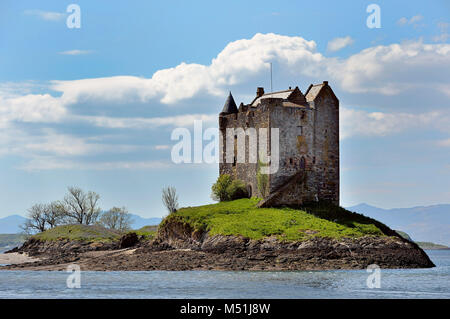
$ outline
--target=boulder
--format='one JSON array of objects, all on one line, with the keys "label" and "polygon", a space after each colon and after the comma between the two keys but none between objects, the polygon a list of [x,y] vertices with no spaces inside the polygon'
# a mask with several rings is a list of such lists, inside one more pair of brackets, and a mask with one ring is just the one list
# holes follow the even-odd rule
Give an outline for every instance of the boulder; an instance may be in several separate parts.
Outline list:
[{"label": "boulder", "polygon": [[119,247],[120,249],[132,247],[136,245],[139,241],[139,239],[136,233],[135,232],[131,232],[122,236],[119,241]]}]

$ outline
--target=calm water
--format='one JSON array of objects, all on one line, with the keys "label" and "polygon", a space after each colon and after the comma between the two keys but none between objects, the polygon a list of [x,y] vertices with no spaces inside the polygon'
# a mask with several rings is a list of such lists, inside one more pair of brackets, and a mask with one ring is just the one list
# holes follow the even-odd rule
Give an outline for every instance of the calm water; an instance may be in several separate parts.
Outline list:
[{"label": "calm water", "polygon": [[437,267],[430,269],[395,270],[381,270],[381,288],[368,289],[365,282],[369,274],[365,271],[311,271],[289,272],[252,272],[208,271],[171,272],[163,271],[137,272],[81,272],[81,289],[69,289],[66,285],[68,273],[62,272],[0,271],[0,298],[450,298],[450,251],[426,251]]}]

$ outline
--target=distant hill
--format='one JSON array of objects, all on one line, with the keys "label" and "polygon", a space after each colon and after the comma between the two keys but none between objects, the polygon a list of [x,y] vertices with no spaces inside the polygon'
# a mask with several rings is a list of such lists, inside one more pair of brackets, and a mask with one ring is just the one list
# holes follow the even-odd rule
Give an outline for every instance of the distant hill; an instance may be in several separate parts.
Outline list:
[{"label": "distant hill", "polygon": [[14,234],[19,233],[23,230],[21,229],[20,229],[19,225],[23,224],[26,220],[27,219],[19,215],[12,215],[2,218],[0,218],[0,233],[3,234]]},{"label": "distant hill", "polygon": [[363,203],[352,207],[347,207],[348,210],[360,213],[378,220],[384,223],[391,228],[400,230],[409,234],[414,241],[419,242],[432,242],[450,246],[450,204],[445,204],[407,208],[383,209]]},{"label": "distant hill", "polygon": [[162,220],[162,218],[157,217],[149,218],[145,218],[138,215],[132,214],[131,215],[132,221],[131,228],[134,229],[139,229],[145,226],[156,225],[158,225]]}]

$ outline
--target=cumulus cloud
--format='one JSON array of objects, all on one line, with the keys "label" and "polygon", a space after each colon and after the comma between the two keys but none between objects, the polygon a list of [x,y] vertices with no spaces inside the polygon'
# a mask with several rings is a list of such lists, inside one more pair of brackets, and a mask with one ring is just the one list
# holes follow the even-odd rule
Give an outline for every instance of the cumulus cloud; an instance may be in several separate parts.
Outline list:
[{"label": "cumulus cloud", "polygon": [[4,120],[10,121],[31,122],[50,122],[57,121],[66,115],[66,109],[59,98],[51,96],[50,94],[28,94],[24,95],[8,95],[0,96],[0,117]]},{"label": "cumulus cloud", "polygon": [[365,49],[351,56],[347,59],[330,61],[327,65],[327,73],[346,91],[352,93],[361,93],[372,92],[385,95],[395,95],[410,89],[422,89],[427,86],[432,90],[436,90],[433,86],[450,85],[450,80],[444,78],[443,74],[450,74],[450,45],[444,44],[426,44],[418,42],[407,42],[400,44],[382,45]]},{"label": "cumulus cloud", "polygon": [[339,37],[332,40],[328,42],[327,49],[328,51],[332,51],[332,52],[340,50],[347,46],[348,46],[354,43],[354,40],[349,36],[345,36],[347,37]]},{"label": "cumulus cloud", "polygon": [[251,77],[257,76],[267,72],[272,61],[277,61],[287,68],[294,68],[304,74],[314,75],[320,67],[324,58],[322,54],[316,52],[316,43],[299,37],[291,37],[272,34],[257,34],[251,39],[238,40],[228,44],[212,61],[210,65],[190,64],[182,63],[175,67],[156,71],[151,78],[146,78],[130,76],[119,76],[104,78],[85,79],[72,81],[53,81],[52,89],[62,93],[62,100],[66,103],[75,103],[89,99],[108,101],[135,101],[146,102],[154,99],[165,104],[171,104],[205,94],[215,96],[223,96],[229,87],[244,83]]}]

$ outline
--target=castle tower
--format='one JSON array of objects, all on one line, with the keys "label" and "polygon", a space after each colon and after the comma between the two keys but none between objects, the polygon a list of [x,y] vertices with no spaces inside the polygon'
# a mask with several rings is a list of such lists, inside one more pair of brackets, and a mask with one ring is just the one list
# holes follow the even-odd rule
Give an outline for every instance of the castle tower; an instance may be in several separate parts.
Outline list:
[{"label": "castle tower", "polygon": [[[221,145],[222,161],[219,166],[219,174],[230,174],[235,179],[240,179],[247,184],[251,195],[265,198],[260,204],[266,206],[300,205],[306,202],[317,201],[329,201],[335,204],[339,205],[339,102],[327,81],[320,84],[310,85],[304,95],[298,87],[278,92],[264,93],[264,88],[258,88],[256,96],[250,104],[245,105],[241,103],[239,110],[230,92],[223,109],[219,116],[219,125],[222,135]],[[268,139],[269,144],[268,151],[275,150],[273,143],[277,142],[279,151],[278,169],[266,177],[266,187],[261,190],[261,163],[250,162],[249,144],[255,142],[249,133],[253,128],[260,139],[260,129],[278,129],[279,140],[274,142],[272,136]],[[245,162],[236,161],[237,133],[232,140],[227,138],[227,129],[242,129],[245,133]],[[234,144],[233,154],[227,154],[227,142]]]}]

